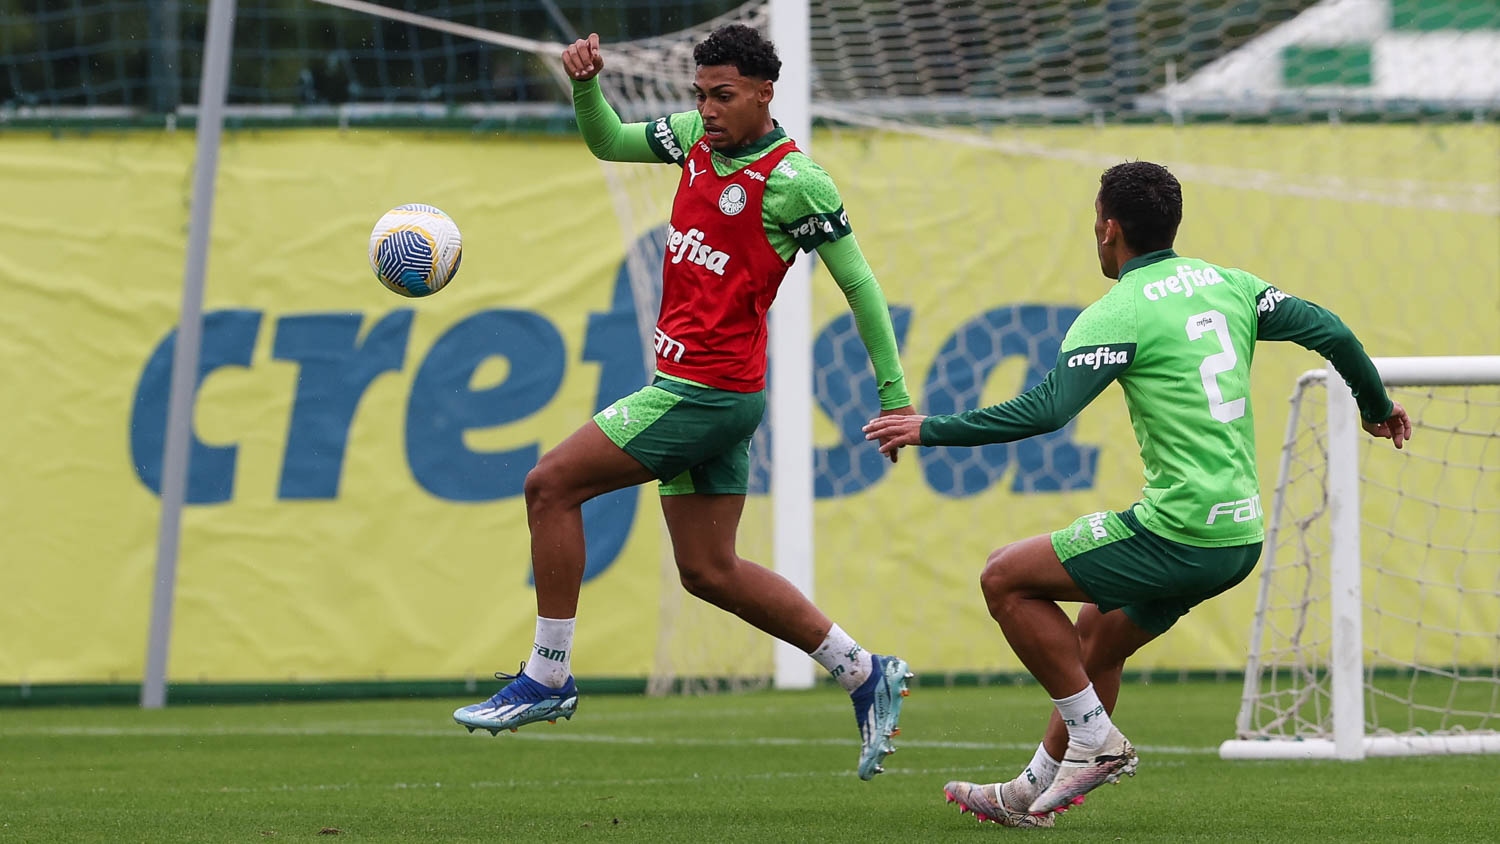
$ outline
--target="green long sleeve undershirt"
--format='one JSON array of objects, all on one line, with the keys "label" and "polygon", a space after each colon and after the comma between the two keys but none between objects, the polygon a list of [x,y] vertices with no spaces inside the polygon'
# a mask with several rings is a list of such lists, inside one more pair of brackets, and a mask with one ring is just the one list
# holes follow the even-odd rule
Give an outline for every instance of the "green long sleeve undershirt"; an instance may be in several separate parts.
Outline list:
[{"label": "green long sleeve undershirt", "polygon": [[[1137,345],[1132,334],[1104,341],[1113,355],[1099,360],[1073,360],[1078,356],[1097,355],[1098,342],[1062,350],[1053,369],[1035,387],[1003,403],[953,414],[928,417],[921,426],[921,444],[929,446],[970,446],[1009,442],[1055,431],[1068,423],[1112,383],[1126,372],[1137,358]],[[1377,369],[1354,334],[1337,315],[1311,302],[1292,297],[1254,278],[1259,287],[1256,303],[1258,341],[1291,341],[1326,358],[1351,389],[1363,419],[1370,422],[1384,422],[1392,413],[1392,404]]]},{"label": "green long sleeve undershirt", "polygon": [[[882,411],[909,406],[910,402],[886,299],[852,232],[826,231],[824,238],[813,247],[844,295],[875,372]],[[656,124],[650,123],[624,124],[606,100],[596,79],[573,83],[575,115],[585,144],[597,159],[616,162],[667,163],[648,139]],[[806,182],[818,178],[818,187],[834,196],[834,207],[823,209],[801,207],[778,215],[773,199],[775,193],[787,194],[794,189],[791,179],[778,169],[767,183],[767,208],[762,220],[769,240],[783,258],[790,259],[798,250],[798,241],[788,233],[809,215],[798,216],[799,211],[821,210],[820,218],[843,218],[842,206],[827,175],[804,156],[798,156],[812,166],[796,166]],[[731,171],[748,165],[776,146],[773,142],[741,157],[728,157],[721,163]],[[678,138],[684,150],[698,138]]]},{"label": "green long sleeve undershirt", "polygon": [[1317,353],[1329,361],[1351,390],[1363,420],[1374,423],[1382,422],[1389,418],[1393,407],[1378,370],[1351,329],[1335,314],[1314,303],[1288,295],[1268,284],[1258,295],[1259,340],[1290,341]]},{"label": "green long sleeve undershirt", "polygon": [[[1127,368],[1129,364],[1116,364],[1080,370],[1059,366],[1049,371],[1041,383],[1003,403],[950,415],[931,416],[924,420],[920,430],[921,444],[928,446],[972,446],[1016,441],[1058,430],[1069,422]],[[1135,345],[1117,347],[1133,359]]]}]

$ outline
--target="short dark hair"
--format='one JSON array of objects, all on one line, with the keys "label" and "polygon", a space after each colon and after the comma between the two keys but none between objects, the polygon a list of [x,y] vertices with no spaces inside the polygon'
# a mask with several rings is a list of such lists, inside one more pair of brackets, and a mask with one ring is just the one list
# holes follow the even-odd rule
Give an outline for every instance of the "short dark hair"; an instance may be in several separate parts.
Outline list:
[{"label": "short dark hair", "polygon": [[754,28],[741,24],[728,24],[717,29],[694,48],[693,57],[698,66],[734,65],[741,75],[774,81],[778,79],[781,63],[773,44]]},{"label": "short dark hair", "polygon": [[1119,164],[1109,168],[1101,176],[1098,197],[1104,217],[1117,220],[1128,246],[1138,252],[1150,252],[1171,247],[1182,218],[1182,195],[1180,183],[1165,167],[1145,160]]}]

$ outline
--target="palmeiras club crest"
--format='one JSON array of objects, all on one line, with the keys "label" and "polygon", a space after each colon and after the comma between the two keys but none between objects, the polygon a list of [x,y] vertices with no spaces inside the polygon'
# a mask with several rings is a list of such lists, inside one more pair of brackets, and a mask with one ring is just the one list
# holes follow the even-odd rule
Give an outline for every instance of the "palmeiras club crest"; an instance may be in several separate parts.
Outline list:
[{"label": "palmeiras club crest", "polygon": [[723,213],[729,216],[737,215],[744,209],[747,203],[747,194],[744,188],[736,183],[725,188],[718,200],[718,206]]}]

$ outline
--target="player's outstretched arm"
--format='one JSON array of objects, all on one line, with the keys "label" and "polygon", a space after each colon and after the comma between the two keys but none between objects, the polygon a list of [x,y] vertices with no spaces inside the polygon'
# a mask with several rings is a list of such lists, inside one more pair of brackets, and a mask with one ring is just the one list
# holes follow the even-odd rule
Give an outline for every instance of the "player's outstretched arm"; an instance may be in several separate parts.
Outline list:
[{"label": "player's outstretched arm", "polygon": [[[1128,368],[1135,346],[1131,345],[1095,368],[1100,351],[1068,350],[1060,356],[1058,365],[1036,386],[1009,401],[956,414],[928,416],[889,416],[871,420],[863,429],[868,440],[880,440],[882,452],[889,453],[906,445],[947,446],[974,446],[1015,441],[1055,431],[1064,426]],[[1082,360],[1090,355],[1097,356],[1083,365]]]},{"label": "player's outstretched arm", "polygon": [[[903,371],[887,302],[880,286],[862,253],[854,236],[850,233],[818,246],[817,251],[844,295],[853,315],[857,330],[869,356],[875,373],[882,417],[909,416],[914,413],[905,384]],[[897,461],[897,449],[882,449],[892,462]]]},{"label": "player's outstretched arm", "polygon": [[647,123],[622,124],[617,114],[608,103],[596,78],[605,65],[597,34],[592,34],[586,39],[579,39],[562,52],[564,70],[573,81],[573,95],[575,115],[580,131],[591,153],[601,160],[625,162],[658,163],[662,161],[647,142]]},{"label": "player's outstretched arm", "polygon": [[[1001,404],[948,415],[899,417],[872,420],[864,429],[868,440],[880,440],[882,452],[908,445],[947,446],[972,446],[1015,441],[1061,429],[1115,380],[1126,373],[1135,359],[1136,343],[1132,304],[1113,291],[1081,313],[1064,338],[1056,364],[1041,382],[1023,394]],[[1129,308],[1130,318],[1125,318],[1121,308]]]},{"label": "player's outstretched arm", "polygon": [[1350,387],[1360,412],[1363,428],[1374,436],[1391,439],[1398,450],[1411,435],[1410,420],[1403,408],[1389,398],[1376,367],[1351,329],[1336,314],[1310,302],[1285,293],[1251,276],[1259,289],[1256,295],[1258,339],[1291,341],[1323,356]]},{"label": "player's outstretched arm", "polygon": [[855,321],[856,328],[871,360],[883,413],[911,412],[911,404],[906,385],[888,305],[875,275],[863,255],[855,236],[851,233],[830,242],[824,242],[817,247],[817,252],[844,295]]}]

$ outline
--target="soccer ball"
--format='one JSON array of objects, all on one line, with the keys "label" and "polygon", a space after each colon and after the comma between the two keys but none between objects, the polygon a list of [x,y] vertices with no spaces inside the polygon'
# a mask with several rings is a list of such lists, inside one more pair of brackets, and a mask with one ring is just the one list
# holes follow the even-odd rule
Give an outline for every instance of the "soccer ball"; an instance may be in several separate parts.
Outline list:
[{"label": "soccer ball", "polygon": [[393,292],[406,297],[422,297],[436,292],[446,286],[457,273],[461,260],[461,235],[453,219],[437,208],[422,204],[407,204],[396,207],[380,218],[369,237],[369,264],[381,283]]}]

